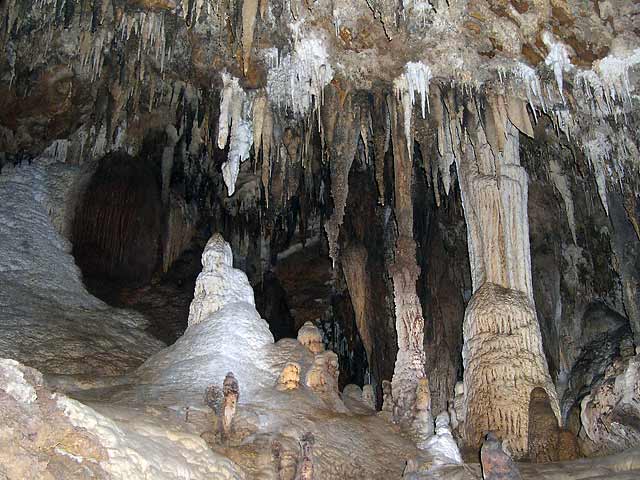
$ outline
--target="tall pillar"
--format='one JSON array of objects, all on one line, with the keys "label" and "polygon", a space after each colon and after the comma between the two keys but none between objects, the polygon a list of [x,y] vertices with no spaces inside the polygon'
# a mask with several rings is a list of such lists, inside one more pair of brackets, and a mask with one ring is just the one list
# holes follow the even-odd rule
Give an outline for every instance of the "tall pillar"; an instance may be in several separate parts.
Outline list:
[{"label": "tall pillar", "polygon": [[539,386],[548,393],[556,417],[560,418],[556,391],[549,374],[533,298],[527,206],[528,176],[519,161],[519,142],[518,131],[507,118],[504,103],[494,99],[484,128],[472,114],[468,116],[467,128],[470,140],[458,157],[457,165],[467,230],[473,289],[473,295],[466,309],[463,327],[464,342],[463,351],[464,381],[465,439],[470,445],[479,446],[482,438],[489,430],[497,431],[516,457],[527,453],[530,392]]}]

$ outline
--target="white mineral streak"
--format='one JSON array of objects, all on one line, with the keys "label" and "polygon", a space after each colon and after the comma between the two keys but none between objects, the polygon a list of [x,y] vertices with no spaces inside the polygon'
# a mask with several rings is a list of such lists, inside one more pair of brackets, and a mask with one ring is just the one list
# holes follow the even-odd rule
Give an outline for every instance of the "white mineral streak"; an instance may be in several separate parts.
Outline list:
[{"label": "white mineral streak", "polygon": [[556,159],[552,158],[549,164],[549,176],[551,181],[563,199],[567,220],[571,233],[574,244],[577,244],[576,227],[573,198],[567,177],[563,172],[562,166],[560,164]]},{"label": "white mineral streak", "polygon": [[549,51],[545,60],[546,65],[552,68],[553,70],[559,92],[564,102],[565,100],[563,89],[563,76],[565,72],[569,72],[573,67],[569,57],[569,51],[565,45],[557,41],[551,33],[545,31],[542,36],[542,39]]},{"label": "white mineral streak", "polygon": [[229,150],[227,160],[222,166],[223,178],[227,187],[229,197],[234,194],[236,181],[240,170],[240,164],[249,158],[251,148],[253,144],[253,137],[251,115],[251,103],[247,95],[239,84],[239,80],[226,72],[222,72],[223,88],[220,109],[218,132],[218,148],[224,149],[229,137]]},{"label": "white mineral streak", "polygon": [[295,116],[305,116],[312,108],[317,109],[322,105],[322,92],[325,86],[332,80],[334,72],[329,61],[329,56],[323,39],[316,32],[309,32],[305,37],[300,32],[296,37],[293,51],[281,58],[278,67],[269,69],[267,77],[267,90],[270,103],[280,108],[289,109]]},{"label": "white mineral streak", "polygon": [[629,77],[629,68],[640,63],[640,48],[636,48],[633,52],[626,56],[618,56],[610,55],[596,62],[594,69],[597,73],[603,84],[607,98],[615,101],[617,99],[623,100],[625,99],[631,102],[631,83]]},{"label": "white mineral streak", "polygon": [[140,60],[142,54],[153,53],[154,58],[160,63],[161,74],[164,70],[164,65],[167,49],[165,26],[165,17],[164,13],[151,12],[144,12],[126,13],[122,15],[120,23],[117,27],[121,40],[128,41],[132,34],[138,37],[137,59]]},{"label": "white mineral streak", "polygon": [[29,404],[34,402],[37,398],[36,392],[32,385],[25,381],[24,375],[19,367],[20,365],[17,361],[3,358],[0,362],[1,367],[0,370],[0,389],[5,391],[9,395],[16,401]]},{"label": "white mineral streak", "polygon": [[590,137],[583,141],[583,147],[585,154],[588,159],[593,170],[600,199],[607,215],[609,215],[606,178],[609,176],[609,167],[607,164],[611,159],[612,148],[610,140],[606,136],[604,132],[600,130],[595,130]]},{"label": "white mineral streak", "polygon": [[526,455],[528,438],[528,412],[530,391],[539,386],[546,389],[558,419],[559,409],[555,389],[549,375],[533,300],[527,207],[528,179],[526,172],[519,164],[518,131],[508,122],[503,128],[507,138],[503,151],[492,150],[481,127],[471,133],[475,145],[465,148],[465,156],[457,161],[467,232],[474,294],[466,310],[463,327],[464,343],[463,349],[465,438],[470,444],[479,445],[483,434],[490,430],[497,431],[517,456]]}]

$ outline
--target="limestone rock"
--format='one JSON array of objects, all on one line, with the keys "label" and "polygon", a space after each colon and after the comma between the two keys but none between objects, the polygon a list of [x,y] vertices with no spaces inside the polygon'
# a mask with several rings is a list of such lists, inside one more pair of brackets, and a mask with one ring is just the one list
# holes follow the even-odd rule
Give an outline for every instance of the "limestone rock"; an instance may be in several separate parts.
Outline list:
[{"label": "limestone rock", "polygon": [[640,354],[624,360],[620,359],[609,368],[602,379],[581,402],[581,423],[586,437],[587,448],[601,454],[606,453],[619,452],[625,449],[640,445]]}]

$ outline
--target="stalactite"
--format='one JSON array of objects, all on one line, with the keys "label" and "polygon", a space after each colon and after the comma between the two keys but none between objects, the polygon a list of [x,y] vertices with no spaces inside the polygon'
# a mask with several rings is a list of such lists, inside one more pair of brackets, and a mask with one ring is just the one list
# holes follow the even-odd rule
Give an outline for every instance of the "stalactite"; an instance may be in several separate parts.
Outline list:
[{"label": "stalactite", "polygon": [[223,89],[220,108],[218,143],[219,148],[225,148],[230,127],[229,149],[227,161],[222,165],[223,177],[228,190],[228,195],[232,196],[235,191],[235,185],[240,168],[240,164],[249,158],[250,152],[253,142],[252,124],[250,120],[251,114],[251,104],[246,93],[240,86],[237,78],[231,76],[226,72],[222,73]]},{"label": "stalactite", "polygon": [[269,207],[271,166],[271,151],[273,131],[273,117],[271,109],[267,104],[265,109],[261,135],[262,156],[261,175],[261,181],[263,188],[267,208]]},{"label": "stalactite", "polygon": [[253,41],[255,24],[258,8],[258,0],[243,0],[242,11],[242,39],[243,61],[243,71],[245,75],[247,75],[251,60],[251,52]]},{"label": "stalactite", "polygon": [[[340,111],[335,124],[335,128],[327,143],[330,149],[331,189],[334,205],[333,213],[324,226],[329,241],[329,254],[335,267],[338,256],[338,239],[344,215],[348,193],[348,178],[355,156],[360,135],[360,110],[358,106],[354,105],[352,95],[346,92],[342,105],[340,105],[340,98],[337,94],[331,97],[335,105],[326,105],[326,109],[335,109],[336,112]],[[324,132],[328,132],[330,128],[325,127]]]},{"label": "stalactite", "polygon": [[394,181],[395,213],[398,231],[394,259],[390,271],[393,283],[398,350],[392,382],[394,409],[394,416],[398,422],[411,421],[418,381],[425,377],[424,365],[425,359],[423,343],[424,333],[424,320],[421,306],[416,289],[416,284],[419,274],[419,268],[416,262],[416,246],[413,237],[413,211],[412,190],[413,168],[411,157],[405,148],[407,143],[401,140],[405,132],[404,123],[406,116],[401,105],[392,97],[388,97],[394,157]]},{"label": "stalactite", "polygon": [[369,276],[366,269],[367,261],[367,250],[361,245],[347,247],[341,255],[341,263],[347,285],[355,313],[356,324],[369,361],[373,358],[373,339],[368,325],[369,316],[367,308],[368,306],[368,300],[367,296],[371,289],[370,287]]},{"label": "stalactite", "polygon": [[375,175],[378,192],[379,204],[385,205],[385,182],[384,178],[385,162],[385,156],[389,148],[390,138],[390,121],[386,101],[386,95],[381,91],[376,91],[373,96],[371,111],[373,138]]},{"label": "stalactite", "polygon": [[[519,163],[519,146],[517,130],[503,115],[503,102],[493,97],[490,102],[496,102],[486,114],[490,119],[482,129],[469,108],[466,125],[473,143],[457,161],[466,224],[474,294],[466,310],[463,328],[464,342],[463,352],[464,380],[465,439],[472,445],[479,445],[484,434],[491,429],[500,433],[516,456],[526,455],[528,436],[528,411],[531,391],[537,387],[545,388],[558,419],[559,409],[555,389],[549,375],[533,300],[527,207],[528,176]],[[499,120],[506,122],[497,126],[496,131],[485,136],[486,129],[493,128]],[[496,144],[491,146],[487,137],[492,137]]]}]

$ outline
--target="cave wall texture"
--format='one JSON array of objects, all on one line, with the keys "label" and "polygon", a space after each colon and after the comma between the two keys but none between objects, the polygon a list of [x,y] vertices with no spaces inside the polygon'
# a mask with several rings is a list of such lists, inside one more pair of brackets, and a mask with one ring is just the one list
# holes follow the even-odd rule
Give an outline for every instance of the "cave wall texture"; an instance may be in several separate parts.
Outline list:
[{"label": "cave wall texture", "polygon": [[[341,383],[373,383],[380,406],[383,380],[392,381],[397,421],[411,417],[421,379],[427,378],[434,414],[448,407],[458,382],[464,382],[465,440],[475,446],[487,429],[497,429],[517,455],[527,452],[529,397],[537,386],[547,391],[557,422],[566,425],[623,346],[640,343],[640,232],[638,196],[638,82],[640,58],[640,4],[628,1],[494,0],[465,1],[303,0],[7,0],[0,7],[0,167],[31,160],[47,149],[56,160],[88,169],[73,219],[65,219],[62,230],[72,239],[81,265],[85,244],[110,246],[95,269],[145,281],[169,267],[191,243],[197,229],[220,232],[230,241],[235,261],[258,291],[278,298],[279,305],[257,302],[264,316],[284,316],[278,336],[292,335],[301,325],[281,294],[264,287],[265,278],[291,279],[284,254],[296,245],[318,245],[331,264],[311,263],[307,271],[317,279],[328,277],[331,300],[319,303],[312,316],[340,358]],[[110,175],[119,168],[118,182],[110,184]],[[140,211],[144,225],[132,226]],[[143,266],[127,273],[134,260]]]}]

